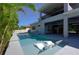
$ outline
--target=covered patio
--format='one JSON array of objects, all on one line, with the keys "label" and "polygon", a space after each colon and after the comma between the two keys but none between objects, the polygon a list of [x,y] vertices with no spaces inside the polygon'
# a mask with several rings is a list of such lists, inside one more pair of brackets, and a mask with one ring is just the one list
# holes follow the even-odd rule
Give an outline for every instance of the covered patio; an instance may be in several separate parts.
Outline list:
[{"label": "covered patio", "polygon": [[[79,6],[77,6],[78,4],[67,4],[66,2],[65,4],[59,4],[59,6],[55,6],[51,8],[52,4],[46,4],[46,6],[44,6],[44,8],[40,10],[40,13],[45,13],[46,15],[44,15],[44,16],[48,16],[44,18],[43,19],[41,17],[43,17],[43,16],[40,16],[41,19],[39,23],[40,23],[40,29],[39,29],[40,33],[42,33],[42,34],[46,34],[46,33],[54,33],[55,32],[55,34],[62,34],[64,37],[67,37],[70,36],[71,33],[74,34],[75,33],[75,31],[72,31],[70,30],[71,26],[74,27],[79,25],[78,23],[79,23],[77,19],[79,17],[79,8],[78,8]],[[76,34],[78,34],[78,31],[79,31],[78,27],[76,28],[76,31],[77,33]],[[62,9],[62,12],[60,12],[59,10]],[[74,23],[77,25],[73,26]],[[48,17],[49,15],[51,15],[50,17]],[[53,5],[56,5],[56,4],[53,4]],[[54,15],[51,15],[51,14],[54,14]],[[73,22],[72,25],[71,22]],[[49,5],[50,7],[48,7]],[[56,10],[54,10],[56,8]],[[60,12],[59,14],[58,12]],[[52,12],[55,12],[55,13]],[[73,21],[76,21],[76,22]],[[75,6],[75,8],[74,7]],[[57,8],[57,7],[59,7]],[[56,14],[55,13],[56,13]]]}]

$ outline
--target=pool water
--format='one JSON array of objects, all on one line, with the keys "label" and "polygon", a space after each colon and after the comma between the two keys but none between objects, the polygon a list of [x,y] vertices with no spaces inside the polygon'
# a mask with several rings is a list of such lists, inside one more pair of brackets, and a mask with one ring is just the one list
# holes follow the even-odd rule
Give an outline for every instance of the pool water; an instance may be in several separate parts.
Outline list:
[{"label": "pool water", "polygon": [[39,50],[35,47],[34,46],[33,44],[40,41],[45,41],[49,40],[47,36],[39,35],[30,34],[26,33],[28,34],[19,34],[18,36],[20,40],[19,41],[25,55],[39,55],[37,54],[42,55],[52,55],[58,51],[64,47],[62,47],[57,45],[52,48],[50,48],[44,51],[39,54]]}]

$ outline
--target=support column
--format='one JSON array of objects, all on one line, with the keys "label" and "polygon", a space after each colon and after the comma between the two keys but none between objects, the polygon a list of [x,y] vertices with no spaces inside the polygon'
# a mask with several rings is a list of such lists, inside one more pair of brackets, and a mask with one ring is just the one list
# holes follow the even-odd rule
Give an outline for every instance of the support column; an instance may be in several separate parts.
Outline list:
[{"label": "support column", "polygon": [[64,17],[63,24],[63,31],[64,37],[68,37],[68,18],[66,17]]},{"label": "support column", "polygon": [[[63,25],[63,33],[64,37],[68,37],[68,17],[66,16],[64,16]],[[64,12],[67,12],[68,10],[69,3],[68,5],[68,3],[64,3]]]},{"label": "support column", "polygon": [[41,32],[43,34],[45,34],[45,23],[43,22],[40,24],[42,25]]},{"label": "support column", "polygon": [[40,34],[45,34],[45,26],[44,22],[40,22],[40,26],[39,30]]}]

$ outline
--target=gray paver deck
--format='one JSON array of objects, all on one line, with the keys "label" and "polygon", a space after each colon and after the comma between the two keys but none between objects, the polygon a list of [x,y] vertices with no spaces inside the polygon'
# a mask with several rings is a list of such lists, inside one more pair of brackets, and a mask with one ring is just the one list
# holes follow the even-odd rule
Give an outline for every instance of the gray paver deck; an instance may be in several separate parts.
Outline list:
[{"label": "gray paver deck", "polygon": [[79,49],[69,46],[65,46],[65,47],[56,53],[54,54],[57,55],[79,55]]},{"label": "gray paver deck", "polygon": [[12,37],[11,37],[9,45],[6,51],[5,55],[23,55],[24,53],[20,44],[19,39],[20,38],[18,38],[16,33],[25,32],[24,30],[22,31],[18,30],[20,31],[16,31],[14,32]]}]

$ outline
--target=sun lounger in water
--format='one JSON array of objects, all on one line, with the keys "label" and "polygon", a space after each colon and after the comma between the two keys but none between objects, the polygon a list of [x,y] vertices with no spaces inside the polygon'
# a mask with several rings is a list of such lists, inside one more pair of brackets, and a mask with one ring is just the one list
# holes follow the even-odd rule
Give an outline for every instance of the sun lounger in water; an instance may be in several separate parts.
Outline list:
[{"label": "sun lounger in water", "polygon": [[45,50],[46,49],[54,47],[54,46],[59,44],[64,40],[60,40],[54,43],[51,41],[45,41],[34,43],[34,46],[40,50],[41,51]]},{"label": "sun lounger in water", "polygon": [[34,43],[34,46],[40,50],[40,51],[53,47],[55,44],[51,41],[42,41],[44,42],[40,42]]}]

